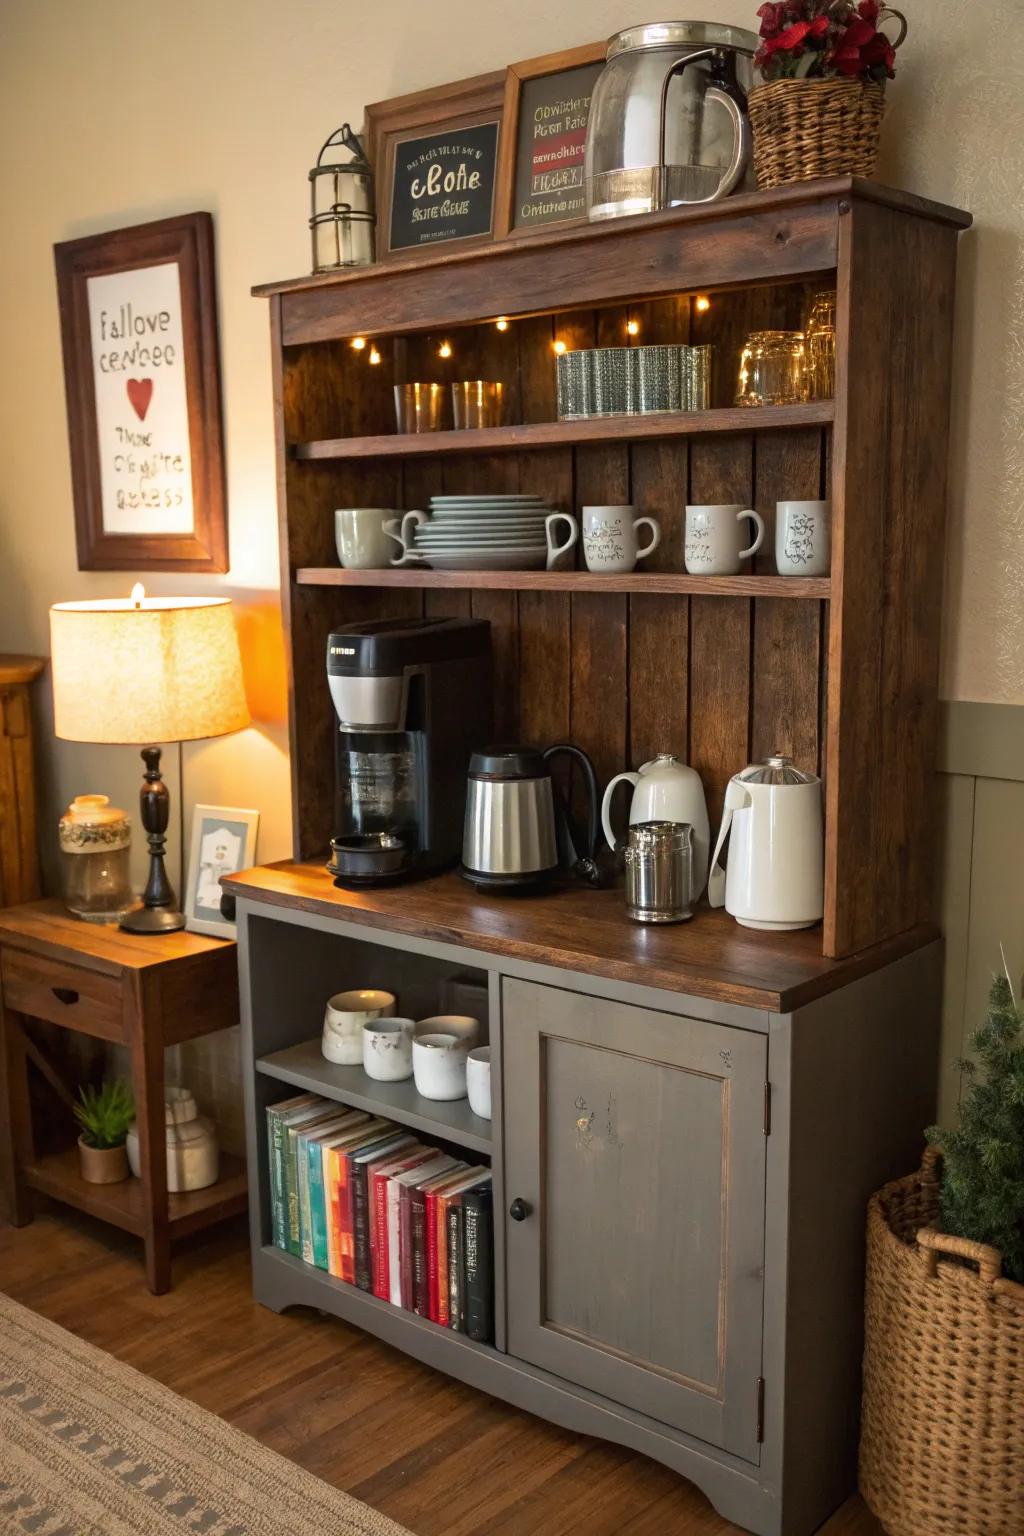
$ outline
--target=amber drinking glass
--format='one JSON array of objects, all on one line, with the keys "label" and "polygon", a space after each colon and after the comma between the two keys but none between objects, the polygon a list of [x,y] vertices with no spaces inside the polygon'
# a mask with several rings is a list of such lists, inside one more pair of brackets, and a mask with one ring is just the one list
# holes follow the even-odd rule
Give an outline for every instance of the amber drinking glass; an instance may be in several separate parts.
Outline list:
[{"label": "amber drinking glass", "polygon": [[742,406],[784,405],[805,402],[808,398],[807,356],[804,333],[800,331],[772,331],[752,331],[741,353],[736,404]]},{"label": "amber drinking glass", "polygon": [[817,400],[833,399],[835,389],[835,329],[836,295],[834,289],[817,292],[812,301],[805,328],[807,355],[807,374],[809,398]]}]

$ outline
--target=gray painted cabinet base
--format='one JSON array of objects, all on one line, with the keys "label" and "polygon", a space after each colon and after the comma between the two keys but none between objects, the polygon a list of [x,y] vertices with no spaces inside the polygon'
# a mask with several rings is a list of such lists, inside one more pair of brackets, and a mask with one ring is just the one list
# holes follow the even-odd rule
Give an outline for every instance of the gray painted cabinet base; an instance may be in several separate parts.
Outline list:
[{"label": "gray painted cabinet base", "polygon": [[[723,1516],[761,1536],[811,1536],[854,1486],[862,1318],[863,1234],[867,1196],[886,1179],[916,1166],[935,1101],[941,945],[931,944],[791,1014],[777,1015],[513,961],[478,950],[241,900],[238,907],[254,1295],[275,1311],[302,1304],[334,1314],[466,1383],[572,1430],[615,1441],[659,1460],[699,1486]],[[494,1121],[437,1113],[413,1093],[380,1110],[475,1156],[489,1145],[495,1184],[496,1346],[481,1345],[368,1295],[271,1246],[264,1109],[304,1085],[347,1102],[358,1090],[300,1045],[318,1036],[325,997],[342,988],[386,986],[411,1017],[439,1011],[453,983],[483,987],[492,1055]],[[517,1195],[528,1202],[528,1220],[505,1225],[499,1215]],[[375,1084],[358,1083],[359,1103],[373,1098]]]}]

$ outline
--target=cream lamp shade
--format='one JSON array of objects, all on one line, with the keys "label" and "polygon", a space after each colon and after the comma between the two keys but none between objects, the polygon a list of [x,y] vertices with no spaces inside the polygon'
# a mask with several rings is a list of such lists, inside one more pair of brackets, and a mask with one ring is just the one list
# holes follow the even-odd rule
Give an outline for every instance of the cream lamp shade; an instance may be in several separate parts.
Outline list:
[{"label": "cream lamp shade", "polygon": [[185,741],[222,735],[246,727],[250,719],[245,697],[238,641],[229,598],[146,597],[138,586],[130,598],[60,603],[50,608],[52,675],[55,733],[60,738],[91,743],[136,744]]}]

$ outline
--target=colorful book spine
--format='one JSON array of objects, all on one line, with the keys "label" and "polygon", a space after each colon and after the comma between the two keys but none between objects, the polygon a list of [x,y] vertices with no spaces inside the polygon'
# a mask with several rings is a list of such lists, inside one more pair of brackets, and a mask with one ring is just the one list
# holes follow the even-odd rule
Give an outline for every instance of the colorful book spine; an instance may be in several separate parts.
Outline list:
[{"label": "colorful book spine", "polygon": [[462,1196],[465,1312],[465,1333],[476,1342],[492,1343],[494,1336],[493,1243],[493,1204],[492,1189],[485,1187],[467,1190]]},{"label": "colorful book spine", "polygon": [[370,1241],[370,1223],[368,1185],[368,1166],[364,1163],[355,1163],[352,1173],[353,1234],[355,1262],[355,1285],[368,1293],[373,1289],[372,1267]]},{"label": "colorful book spine", "polygon": [[412,1203],[416,1188],[411,1185],[403,1185],[400,1190],[398,1215],[399,1281],[398,1304],[406,1310],[414,1310],[414,1248],[412,1228]]},{"label": "colorful book spine", "polygon": [[311,1259],[307,1261],[324,1270],[328,1269],[328,1217],[325,1194],[323,1149],[320,1143],[312,1141],[307,1144],[308,1180],[308,1193],[310,1216],[310,1239]]},{"label": "colorful book spine", "polygon": [[437,1309],[434,1320],[447,1328],[449,1320],[449,1278],[448,1255],[448,1207],[450,1196],[443,1193],[438,1196],[435,1226],[436,1236]]},{"label": "colorful book spine", "polygon": [[422,1317],[429,1317],[429,1286],[427,1260],[426,1227],[426,1204],[428,1197],[427,1191],[414,1187],[410,1197],[413,1286],[412,1310]]},{"label": "colorful book spine", "polygon": [[296,1171],[298,1192],[299,1216],[299,1255],[306,1264],[313,1264],[313,1248],[312,1243],[308,1143],[300,1133],[295,1140]]},{"label": "colorful book spine", "polygon": [[456,1331],[464,1331],[464,1302],[462,1278],[462,1195],[454,1194],[447,1206],[448,1282],[448,1327]]},{"label": "colorful book spine", "polygon": [[280,1116],[271,1105],[266,1111],[272,1236],[273,1244],[283,1250],[287,1250],[287,1209],[280,1135],[281,1131]]}]

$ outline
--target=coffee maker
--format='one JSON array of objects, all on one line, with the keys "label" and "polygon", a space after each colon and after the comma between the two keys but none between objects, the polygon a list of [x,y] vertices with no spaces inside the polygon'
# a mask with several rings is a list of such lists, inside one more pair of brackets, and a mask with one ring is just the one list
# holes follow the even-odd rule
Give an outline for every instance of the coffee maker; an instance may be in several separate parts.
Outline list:
[{"label": "coffee maker", "polygon": [[329,869],[339,885],[356,887],[425,876],[455,864],[461,852],[467,772],[471,750],[489,737],[491,727],[490,626],[486,621],[427,617],[419,620],[391,619],[344,626],[328,636],[327,680],[339,724],[335,736],[335,832]]}]

